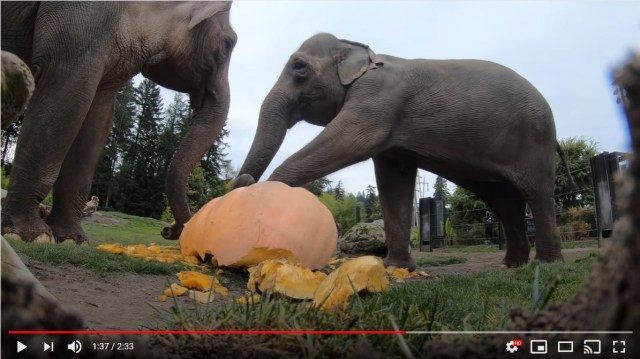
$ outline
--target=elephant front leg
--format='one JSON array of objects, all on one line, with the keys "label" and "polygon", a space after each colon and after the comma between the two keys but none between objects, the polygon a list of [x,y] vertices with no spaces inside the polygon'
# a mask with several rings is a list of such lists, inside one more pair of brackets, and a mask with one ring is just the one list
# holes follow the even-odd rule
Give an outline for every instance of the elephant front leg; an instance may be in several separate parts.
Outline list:
[{"label": "elephant front leg", "polygon": [[88,242],[88,238],[81,225],[82,211],[88,199],[93,177],[97,164],[108,139],[113,120],[116,89],[110,89],[97,92],[86,118],[63,163],[57,180],[53,189],[53,195],[54,201],[51,213],[47,219],[47,223],[51,229],[58,243],[71,240],[78,244]]},{"label": "elephant front leg", "polygon": [[413,271],[416,265],[410,254],[410,232],[412,213],[412,203],[414,196],[415,180],[418,168],[403,165],[383,156],[373,157],[376,178],[383,215],[386,242],[388,250],[388,254],[384,261],[385,265],[406,268]]},{"label": "elephant front leg", "polygon": [[37,88],[26,111],[18,141],[10,179],[10,186],[2,210],[2,234],[10,238],[21,239],[27,242],[54,242],[54,237],[50,229],[40,216],[38,209],[39,205],[50,191],[58,175],[63,161],[76,136],[89,109],[99,78],[95,73],[84,76],[78,76],[73,73],[82,66],[78,65],[69,67],[70,71],[43,69],[40,73]]}]

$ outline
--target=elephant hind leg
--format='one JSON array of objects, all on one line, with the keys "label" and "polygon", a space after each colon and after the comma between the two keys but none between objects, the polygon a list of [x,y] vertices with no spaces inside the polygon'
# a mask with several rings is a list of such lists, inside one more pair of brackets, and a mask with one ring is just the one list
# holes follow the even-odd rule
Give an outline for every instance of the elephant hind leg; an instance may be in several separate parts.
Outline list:
[{"label": "elephant hind leg", "polygon": [[550,192],[529,200],[529,204],[532,212],[535,228],[536,252],[535,258],[543,262],[564,261],[561,251],[561,244],[560,233],[556,223],[554,201]]},{"label": "elephant hind leg", "polygon": [[503,264],[509,267],[517,267],[527,263],[529,261],[530,249],[530,245],[526,238],[525,215],[525,200],[518,190],[512,184],[499,183],[501,184],[490,184],[475,192],[491,209],[499,219],[505,234],[507,244],[506,253]]}]

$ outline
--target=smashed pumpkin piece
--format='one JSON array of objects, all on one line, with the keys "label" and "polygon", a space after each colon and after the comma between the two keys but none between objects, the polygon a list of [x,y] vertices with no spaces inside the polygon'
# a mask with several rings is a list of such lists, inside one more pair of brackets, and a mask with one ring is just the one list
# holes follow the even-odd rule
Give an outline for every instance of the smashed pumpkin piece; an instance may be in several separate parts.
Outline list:
[{"label": "smashed pumpkin piece", "polygon": [[115,254],[121,254],[126,252],[126,248],[121,245],[122,244],[116,243],[112,243],[114,244],[103,244],[96,247],[100,250],[108,252]]},{"label": "smashed pumpkin piece", "polygon": [[167,298],[167,296],[165,295],[161,295],[157,297],[158,301],[162,302],[166,302]]},{"label": "smashed pumpkin piece", "polygon": [[205,292],[207,292],[213,289],[216,292],[224,296],[228,295],[228,289],[222,285],[216,277],[198,272],[192,271],[184,271],[177,273],[181,285],[185,287],[199,290]]},{"label": "smashed pumpkin piece", "polygon": [[320,306],[325,309],[346,309],[350,298],[353,294],[364,290],[371,293],[389,291],[389,279],[382,260],[380,258],[372,256],[363,256],[344,262],[339,268],[332,272],[324,279],[315,292],[313,298],[315,307]]},{"label": "smashed pumpkin piece", "polygon": [[260,303],[261,299],[261,295],[256,293],[251,294],[250,292],[247,296],[240,297],[235,301],[239,304],[256,304]]},{"label": "smashed pumpkin piece", "polygon": [[205,292],[194,290],[189,290],[188,293],[188,297],[192,299],[193,299],[199,303],[205,304],[208,303],[213,302],[214,298],[214,296],[213,292]]},{"label": "smashed pumpkin piece", "polygon": [[419,276],[427,277],[428,275],[427,273],[422,271],[418,272],[411,272],[406,268],[400,268],[391,266],[387,268],[387,271],[391,277],[395,279],[400,282],[401,281],[405,279],[414,278],[421,277]]},{"label": "smashed pumpkin piece", "polygon": [[267,260],[250,269],[250,274],[247,286],[252,293],[258,290],[261,292],[271,291],[296,299],[312,299],[316,289],[322,281],[326,278],[326,274],[314,271],[302,265],[301,261],[285,258]]},{"label": "smashed pumpkin piece", "polygon": [[170,287],[170,288],[165,289],[164,294],[166,297],[181,296],[185,294],[188,290],[188,288],[186,288],[175,283],[172,283]]},{"label": "smashed pumpkin piece", "polygon": [[187,256],[182,254],[178,246],[160,246],[152,243],[147,246],[143,244],[124,246],[118,243],[114,243],[112,244],[104,244],[97,247],[100,250],[116,254],[122,254],[128,256],[148,260],[153,260],[164,263],[174,263],[178,261],[182,261],[187,264],[194,267],[202,265],[198,259],[194,256]]}]

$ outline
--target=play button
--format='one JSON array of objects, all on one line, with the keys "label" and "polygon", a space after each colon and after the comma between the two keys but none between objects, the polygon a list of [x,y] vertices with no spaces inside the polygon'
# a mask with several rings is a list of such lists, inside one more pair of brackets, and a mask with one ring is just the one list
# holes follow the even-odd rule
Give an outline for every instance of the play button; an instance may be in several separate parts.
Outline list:
[{"label": "play button", "polygon": [[17,341],[17,351],[18,353],[27,348],[28,347],[19,341]]}]

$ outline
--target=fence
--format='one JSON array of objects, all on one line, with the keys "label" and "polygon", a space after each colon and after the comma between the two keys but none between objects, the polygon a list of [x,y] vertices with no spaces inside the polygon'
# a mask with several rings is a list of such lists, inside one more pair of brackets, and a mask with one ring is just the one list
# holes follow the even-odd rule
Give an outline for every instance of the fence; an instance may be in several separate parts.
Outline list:
[{"label": "fence", "polygon": [[[450,223],[446,226],[445,245],[472,245],[490,242],[498,244],[498,240],[500,236],[501,226],[493,214],[495,220],[487,224],[481,220],[486,212],[491,210],[487,207],[477,208],[477,209],[461,211],[446,211],[444,220]],[[555,214],[557,228],[558,226],[563,241],[571,241],[589,238],[597,239],[595,202],[591,201],[582,207],[561,208],[557,205]],[[532,218],[523,213],[522,217],[527,229],[527,235],[533,243],[535,236],[535,226]],[[578,193],[584,195],[593,193],[593,188],[584,188],[576,191],[555,195],[556,199],[561,196]],[[465,218],[477,218],[474,220],[462,220]]]}]

